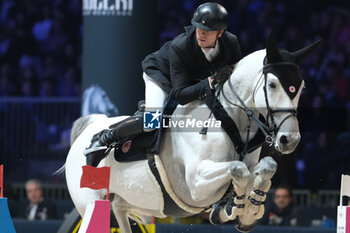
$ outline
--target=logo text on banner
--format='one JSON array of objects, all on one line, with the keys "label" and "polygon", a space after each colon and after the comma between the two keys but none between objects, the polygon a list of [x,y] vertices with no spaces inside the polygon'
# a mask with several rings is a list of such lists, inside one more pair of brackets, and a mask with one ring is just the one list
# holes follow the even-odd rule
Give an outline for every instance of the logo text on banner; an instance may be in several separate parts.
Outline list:
[{"label": "logo text on banner", "polygon": [[95,16],[131,16],[133,11],[133,0],[83,0],[83,15],[86,16],[92,15]]}]

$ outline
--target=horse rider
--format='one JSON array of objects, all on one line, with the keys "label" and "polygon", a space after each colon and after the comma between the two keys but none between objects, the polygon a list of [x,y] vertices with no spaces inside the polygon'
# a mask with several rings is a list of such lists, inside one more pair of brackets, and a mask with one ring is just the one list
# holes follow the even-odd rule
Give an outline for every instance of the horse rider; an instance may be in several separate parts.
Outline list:
[{"label": "horse rider", "polygon": [[[172,89],[175,98],[179,104],[184,105],[192,101],[204,98],[214,93],[216,83],[224,81],[229,78],[233,70],[234,65],[240,60],[241,54],[240,47],[236,36],[227,31],[228,19],[228,14],[225,8],[217,3],[208,2],[199,6],[194,13],[190,26],[185,27],[185,32],[165,44],[157,51],[149,55],[142,61],[143,77],[145,84],[145,110],[150,111],[161,110],[168,95]],[[93,136],[90,146],[84,152],[87,158],[87,165],[97,166],[100,161],[106,156],[106,152],[111,144],[133,138],[149,130],[143,128],[143,117],[139,114],[135,114],[113,128],[104,130]]]}]

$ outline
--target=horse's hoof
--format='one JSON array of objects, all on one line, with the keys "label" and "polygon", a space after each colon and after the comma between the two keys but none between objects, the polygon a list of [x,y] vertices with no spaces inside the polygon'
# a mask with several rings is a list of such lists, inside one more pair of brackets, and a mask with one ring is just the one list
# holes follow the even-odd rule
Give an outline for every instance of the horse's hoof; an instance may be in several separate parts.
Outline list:
[{"label": "horse's hoof", "polygon": [[240,220],[239,221],[239,217],[237,217],[234,221],[233,219],[233,223],[236,229],[240,232],[244,233],[249,232],[256,226],[257,222],[256,220],[253,224],[249,225],[246,225],[242,224]]},{"label": "horse's hoof", "polygon": [[209,221],[212,225],[216,225],[221,224],[219,214],[220,209],[214,209],[210,212],[209,217]]},{"label": "horse's hoof", "polygon": [[225,203],[223,202],[219,202],[218,204],[214,204],[212,209],[209,215],[209,221],[212,225],[216,225],[221,224],[223,223],[220,218],[220,212],[222,208],[223,210]]}]

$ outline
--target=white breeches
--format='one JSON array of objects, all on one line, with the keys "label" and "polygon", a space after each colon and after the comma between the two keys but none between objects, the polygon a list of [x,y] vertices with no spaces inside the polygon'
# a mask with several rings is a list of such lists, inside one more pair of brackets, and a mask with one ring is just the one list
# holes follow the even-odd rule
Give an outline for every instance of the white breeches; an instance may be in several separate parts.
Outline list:
[{"label": "white breeches", "polygon": [[161,113],[162,111],[165,100],[167,97],[167,93],[150,77],[144,72],[143,73],[143,77],[145,84],[145,110],[148,111],[153,111],[160,110]]}]

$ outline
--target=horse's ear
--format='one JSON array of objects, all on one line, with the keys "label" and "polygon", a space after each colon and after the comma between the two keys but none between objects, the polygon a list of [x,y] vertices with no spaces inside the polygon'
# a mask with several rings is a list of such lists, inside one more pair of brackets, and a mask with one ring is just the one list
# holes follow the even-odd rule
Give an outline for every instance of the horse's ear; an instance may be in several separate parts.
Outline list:
[{"label": "horse's ear", "polygon": [[282,62],[283,60],[278,48],[273,31],[271,30],[267,39],[266,46],[266,51],[268,63]]},{"label": "horse's ear", "polygon": [[292,54],[295,58],[296,63],[300,63],[301,62],[310,54],[318,47],[319,47],[322,42],[322,39],[319,40],[306,47],[292,53]]}]

